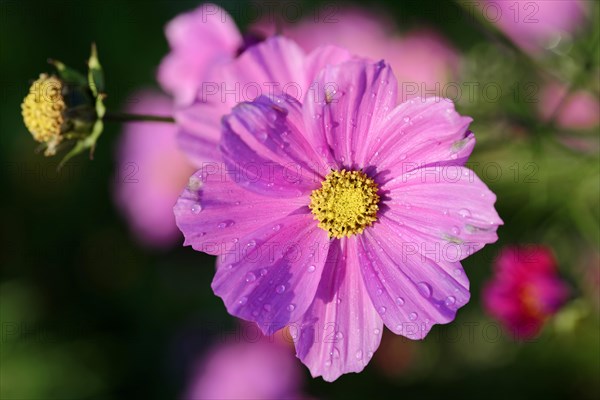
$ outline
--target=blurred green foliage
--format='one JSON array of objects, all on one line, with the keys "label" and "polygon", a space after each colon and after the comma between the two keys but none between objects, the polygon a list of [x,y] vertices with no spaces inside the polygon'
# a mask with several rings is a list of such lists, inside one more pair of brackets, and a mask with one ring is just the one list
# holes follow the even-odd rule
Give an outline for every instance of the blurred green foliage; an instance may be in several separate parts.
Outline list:
[{"label": "blurred green foliage", "polygon": [[[174,398],[181,394],[191,361],[215,340],[215,331],[230,329],[235,323],[209,288],[215,260],[185,247],[162,253],[138,247],[130,237],[124,220],[115,211],[110,192],[119,171],[112,155],[120,125],[108,123],[92,162],[80,156],[57,174],[57,161],[34,153],[35,144],[21,122],[19,105],[32,79],[50,68],[45,59],[52,57],[83,70],[91,41],[97,43],[106,76],[107,108],[122,109],[129,93],[140,87],[155,87],[154,72],[168,48],[163,32],[165,23],[179,13],[197,6],[195,1],[0,1],[0,127],[1,242],[0,263],[0,399],[85,398]],[[403,396],[505,399],[564,398],[597,399],[600,395],[600,348],[597,280],[599,228],[599,155],[573,151],[556,139],[563,132],[536,119],[536,102],[515,101],[515,91],[507,90],[498,101],[459,102],[459,111],[475,118],[472,128],[480,141],[471,160],[474,169],[498,195],[497,207],[506,224],[499,231],[500,241],[464,262],[472,287],[472,299],[451,326],[437,326],[423,343],[397,342],[399,372],[375,358],[362,374],[345,375],[333,384],[307,378],[307,391],[316,398],[393,397]],[[523,344],[514,343],[506,334],[495,339],[478,301],[482,283],[489,278],[491,262],[500,247],[508,243],[545,243],[555,248],[561,272],[572,285],[574,298],[536,341]],[[465,54],[461,81],[497,82],[503,89],[541,80],[539,72],[519,53],[481,33],[484,28],[478,21],[466,21],[459,6],[452,2],[414,1],[391,3],[380,1],[377,5],[396,19],[401,30],[428,25],[439,30]],[[544,65],[566,81],[599,93],[598,4],[593,1],[588,25],[567,56],[551,57]],[[244,3],[223,3],[242,27],[249,22]],[[302,10],[312,10],[316,3],[306,2]],[[597,139],[598,132],[586,132],[586,138]]]}]

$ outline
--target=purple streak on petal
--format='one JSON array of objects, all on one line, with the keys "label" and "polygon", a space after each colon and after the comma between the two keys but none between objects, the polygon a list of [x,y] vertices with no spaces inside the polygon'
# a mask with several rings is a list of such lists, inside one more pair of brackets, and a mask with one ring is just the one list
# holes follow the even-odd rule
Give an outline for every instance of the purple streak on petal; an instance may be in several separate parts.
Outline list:
[{"label": "purple streak on petal", "polygon": [[475,143],[474,135],[467,130],[472,118],[460,116],[455,110],[453,104],[450,100],[434,97],[430,97],[426,99],[415,98],[399,105],[373,130],[368,145],[368,154],[365,164],[377,166],[377,170],[387,176],[392,171],[391,178],[399,174],[421,166],[437,163],[456,165],[464,165],[470,154]]},{"label": "purple streak on petal", "polygon": [[257,227],[274,222],[302,207],[306,206],[308,200],[304,198],[290,199],[283,201],[258,195],[243,188],[232,180],[230,174],[223,163],[205,163],[202,168],[191,177],[187,186],[179,198],[173,209],[177,225],[184,235],[185,239],[184,245],[190,245],[196,250],[215,255],[223,254],[242,237],[254,231]]},{"label": "purple streak on petal", "polygon": [[236,106],[231,114],[223,119],[223,134],[221,144],[222,155],[228,167],[235,173],[237,182],[248,190],[267,196],[293,198],[309,193],[319,185],[323,178],[318,169],[318,158],[303,136],[298,126],[301,114],[299,102],[290,97],[276,97],[273,101],[263,96],[251,103],[242,103]]},{"label": "purple streak on petal", "polygon": [[216,295],[222,298],[229,313],[246,320],[256,322],[265,334],[272,334],[290,323],[298,322],[312,302],[320,280],[325,259],[330,242],[324,230],[316,227],[308,208],[271,223],[264,223],[255,231],[245,235],[219,258],[219,263],[212,287]]},{"label": "purple streak on petal", "polygon": [[313,303],[305,315],[300,326],[292,325],[289,330],[296,341],[297,355],[310,370],[313,377],[322,376],[325,381],[333,381],[345,373],[362,371],[380,344],[383,326],[382,321],[370,301],[359,270],[360,266],[354,241],[355,238],[334,241],[331,245],[319,287]]},{"label": "purple streak on petal", "polygon": [[436,256],[460,260],[479,250],[486,244],[496,242],[498,226],[504,224],[493,207],[497,196],[469,169],[457,166],[443,166],[420,168],[399,176],[381,185],[380,190],[386,197],[380,212],[385,218],[395,222],[396,235],[406,241],[436,246]]},{"label": "purple streak on petal", "polygon": [[343,167],[358,168],[364,165],[366,145],[373,129],[390,111],[396,105],[397,83],[390,68],[383,61],[376,63],[357,59],[333,66],[328,66],[319,74],[315,90],[308,94],[304,104],[305,122],[308,136],[313,140],[328,143],[328,149],[317,149],[320,154],[332,153],[338,168]]},{"label": "purple streak on petal", "polygon": [[421,339],[425,337],[433,325],[439,323],[444,324],[453,320],[458,309],[469,301],[468,281],[459,262],[450,262],[446,260],[435,260],[427,258],[413,248],[414,242],[403,242],[401,238],[397,238],[390,222],[382,221],[367,230],[361,238],[358,247],[358,253],[365,285],[375,308],[388,328],[395,333],[413,339]]}]

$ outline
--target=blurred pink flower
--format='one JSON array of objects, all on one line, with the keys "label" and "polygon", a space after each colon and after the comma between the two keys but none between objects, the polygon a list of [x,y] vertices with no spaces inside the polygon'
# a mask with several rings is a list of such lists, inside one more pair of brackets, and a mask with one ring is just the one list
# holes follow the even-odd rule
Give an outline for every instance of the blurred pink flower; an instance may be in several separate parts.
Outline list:
[{"label": "blurred pink flower", "polygon": [[569,295],[568,287],[558,274],[556,267],[556,262],[551,250],[543,246],[517,246],[504,248],[495,262],[493,279],[485,285],[483,292],[483,303],[489,314],[498,320],[518,339],[523,340],[535,337],[540,331],[546,319],[556,313],[566,301]]},{"label": "blurred pink flower", "polygon": [[[283,25],[282,34],[294,40],[307,52],[323,45],[334,45],[348,49],[351,53],[377,61],[383,59],[390,64],[398,80],[401,91],[399,101],[414,97],[427,97],[427,93],[440,95],[443,85],[451,81],[456,76],[459,64],[459,56],[456,50],[441,36],[431,29],[421,29],[412,31],[402,36],[395,32],[395,27],[392,21],[382,15],[357,8],[337,10],[332,22],[323,17],[316,23],[313,18],[307,18],[296,24]],[[274,34],[274,25],[262,20],[252,28],[266,34]]]},{"label": "blurred pink flower", "polygon": [[196,367],[183,398],[185,400],[216,399],[300,399],[307,398],[301,394],[302,372],[300,365],[296,360],[291,347],[271,337],[263,337],[256,342],[242,341],[215,346],[206,357],[199,361]]},{"label": "blurred pink flower", "polygon": [[600,103],[597,98],[591,93],[584,90],[579,90],[567,95],[567,88],[556,83],[552,83],[545,86],[541,92],[541,100],[539,104],[539,111],[541,115],[545,120],[554,117],[556,122],[559,127],[567,129],[592,129],[596,127],[600,124]]},{"label": "blurred pink flower", "polygon": [[[176,226],[172,208],[187,180],[194,170],[179,150],[175,139],[176,129],[175,124],[163,123],[135,122],[126,124],[117,149],[118,174],[115,178],[114,195],[115,202],[127,219],[135,236],[140,242],[149,246],[166,248],[174,244],[182,236]],[[130,97],[131,105],[127,111],[133,113],[168,116],[172,114],[172,101],[166,96],[150,91],[141,91]]]},{"label": "blurred pink flower", "polygon": [[541,1],[521,0],[485,0],[472,4],[480,9],[474,12],[481,12],[486,18],[500,29],[516,44],[526,51],[538,53],[560,40],[562,36],[572,34],[583,22],[587,6],[586,1],[578,0],[545,0]]},{"label": "blurred pink flower", "polygon": [[209,3],[203,5],[192,11],[177,16],[166,26],[166,34],[171,51],[162,61],[158,70],[158,80],[165,91],[173,95],[177,104],[190,104],[194,99],[203,81],[209,80],[222,63],[229,61],[235,57],[237,51],[243,44],[243,39],[231,16],[218,6]]}]

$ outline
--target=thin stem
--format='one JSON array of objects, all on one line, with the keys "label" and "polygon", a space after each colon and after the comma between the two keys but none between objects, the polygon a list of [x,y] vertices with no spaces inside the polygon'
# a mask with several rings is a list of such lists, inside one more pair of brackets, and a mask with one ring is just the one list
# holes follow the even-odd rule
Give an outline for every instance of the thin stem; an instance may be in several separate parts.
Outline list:
[{"label": "thin stem", "polygon": [[135,114],[115,112],[106,112],[106,113],[103,119],[108,121],[127,122],[154,122],[175,123],[175,118],[168,116],[147,115],[139,114]]}]

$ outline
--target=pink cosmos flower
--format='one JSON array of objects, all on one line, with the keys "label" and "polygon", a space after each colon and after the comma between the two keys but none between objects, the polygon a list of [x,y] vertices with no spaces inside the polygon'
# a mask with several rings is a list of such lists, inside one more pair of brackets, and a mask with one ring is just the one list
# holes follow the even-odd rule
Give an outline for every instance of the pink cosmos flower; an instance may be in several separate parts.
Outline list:
[{"label": "pink cosmos flower", "polygon": [[305,398],[301,392],[302,373],[289,346],[272,338],[263,338],[255,342],[245,341],[222,344],[213,348],[207,356],[200,360],[196,367],[186,392],[183,396],[183,400],[218,399],[229,400],[254,399],[300,399]]},{"label": "pink cosmos flower", "polygon": [[[334,45],[348,49],[351,53],[376,60],[384,59],[390,64],[400,85],[399,99],[403,101],[413,97],[425,97],[433,93],[439,95],[443,90],[443,85],[451,81],[458,73],[459,56],[456,50],[441,36],[431,29],[425,28],[411,31],[403,35],[396,33],[394,23],[384,16],[359,8],[338,9],[330,18],[322,16],[316,22],[313,17],[307,18],[296,24],[286,24],[281,29],[284,35],[294,40],[306,51],[311,51],[323,45]],[[268,34],[273,34],[275,30],[272,21],[265,19],[254,25],[253,29]]]},{"label": "pink cosmos flower", "polygon": [[[118,174],[115,178],[114,194],[115,202],[127,219],[136,238],[142,243],[149,246],[165,248],[170,246],[180,239],[181,235],[175,224],[172,208],[188,178],[195,169],[187,162],[185,155],[178,149],[175,137],[176,129],[173,124],[160,123],[135,122],[126,124],[117,149]],[[168,97],[151,91],[141,91],[132,96],[128,112],[155,115],[172,115],[172,102]]]},{"label": "pink cosmos flower", "polygon": [[158,79],[164,90],[174,96],[176,103],[186,105],[191,103],[195,99],[202,82],[209,80],[214,76],[220,65],[233,59],[238,51],[243,45],[244,41],[231,16],[218,6],[209,3],[203,5],[192,11],[179,15],[166,26],[166,35],[172,51],[161,62],[158,72]]},{"label": "pink cosmos flower", "polygon": [[569,293],[568,286],[562,281],[557,272],[555,259],[550,249],[542,246],[534,246],[522,247],[507,247],[502,250],[494,265],[494,276],[484,289],[483,294],[484,305],[489,313],[511,331],[515,338],[523,340],[533,338],[538,334],[547,318],[554,314],[566,302]]},{"label": "pink cosmos flower", "polygon": [[520,0],[486,0],[482,2],[472,3],[475,7],[479,6],[479,10],[473,12],[482,12],[485,17],[500,29],[516,44],[525,50],[531,52],[538,53],[562,40],[562,36],[571,34],[582,25],[585,15],[587,6],[586,1],[578,0],[544,0],[540,1]]},{"label": "pink cosmos flower", "polygon": [[[314,375],[332,381],[344,373],[362,371],[379,345],[384,324],[395,333],[414,339],[424,338],[435,323],[449,323],[469,298],[468,282],[459,260],[497,239],[496,230],[502,222],[494,209],[495,195],[464,165],[476,142],[468,127],[472,119],[457,114],[451,101],[437,98],[415,99],[397,104],[398,84],[388,64],[356,59],[324,66],[302,104],[289,95],[262,96],[251,102],[241,102],[223,121],[223,134],[220,145],[224,163],[206,165],[194,175],[174,208],[177,222],[185,237],[185,243],[195,249],[219,256],[212,286],[231,314],[257,323],[267,335],[289,325],[298,355]],[[283,57],[286,62],[294,65],[294,59]]]}]

